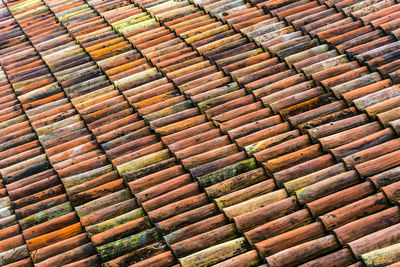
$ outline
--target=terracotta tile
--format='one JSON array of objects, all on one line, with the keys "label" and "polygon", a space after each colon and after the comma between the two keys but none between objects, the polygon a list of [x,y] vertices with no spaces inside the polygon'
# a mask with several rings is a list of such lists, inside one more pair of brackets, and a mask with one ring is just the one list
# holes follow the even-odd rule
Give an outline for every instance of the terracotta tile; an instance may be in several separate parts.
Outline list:
[{"label": "terracotta tile", "polygon": [[294,32],[296,30],[291,26],[287,26],[289,27],[285,27],[260,36],[255,37],[254,40],[256,43],[256,44],[260,45],[262,43],[267,41],[272,40],[279,37],[283,35],[289,34]]},{"label": "terracotta tile", "polygon": [[357,60],[361,62],[368,61],[372,59],[386,54],[392,52],[396,50],[399,44],[399,42],[394,42],[392,43],[386,44],[384,43],[380,45],[378,46],[380,47],[370,47],[369,51],[366,51],[356,56]]},{"label": "terracotta tile", "polygon": [[258,162],[265,162],[272,159],[294,152],[297,150],[304,148],[311,144],[309,138],[308,140],[308,136],[300,136],[290,140],[286,141],[256,153],[255,152],[254,156]]},{"label": "terracotta tile", "polygon": [[[202,187],[206,187],[205,191],[210,198],[216,198],[232,192],[238,190],[242,189],[253,184],[267,179],[262,169],[260,168],[239,174],[242,170],[242,168],[254,168],[255,163],[254,160],[246,160],[226,167],[216,172],[213,172],[207,175],[199,177],[197,179]],[[225,174],[224,171],[229,171],[233,169],[234,173],[229,173]],[[243,181],[243,184],[238,184],[237,181]],[[253,164],[248,167],[246,165],[248,164]],[[220,176],[215,177],[216,173]]]},{"label": "terracotta tile", "polygon": [[[135,195],[139,202],[147,202],[147,204],[146,205],[151,203],[158,202],[152,199],[167,193],[172,194],[174,194],[171,191],[187,185],[191,183],[192,181],[190,176],[186,174],[185,175],[181,175],[167,181],[163,183],[162,182]],[[193,188],[195,189],[194,185],[190,185],[192,186],[188,186],[188,188]]]},{"label": "terracotta tile", "polygon": [[328,94],[322,95],[304,102],[288,108],[280,111],[280,114],[289,119],[290,123],[293,125],[298,125],[306,122],[311,120],[319,118],[346,108],[344,102],[340,101],[333,102],[333,98]]},{"label": "terracotta tile", "polygon": [[[246,199],[240,199],[243,200],[248,200],[237,204],[233,203],[229,203],[234,205],[229,207],[223,206],[223,210],[226,216],[230,219],[237,216],[253,211],[261,207],[265,206],[283,199],[287,197],[287,193],[281,190],[280,190],[258,196],[254,198]],[[272,188],[268,191],[270,191],[274,188]],[[254,196],[249,196],[252,197]]]},{"label": "terracotta tile", "polygon": [[[262,196],[271,192],[275,187],[271,178],[270,180],[263,181],[257,184],[252,185],[248,187],[229,193],[214,200],[215,202],[221,210],[228,207],[226,213],[234,215],[228,217],[232,218],[237,213],[246,212],[246,205],[250,202],[249,206],[253,205],[253,207],[249,207],[250,210],[258,207],[256,206],[265,199],[270,202],[270,197],[272,198],[278,196],[278,201],[282,192],[277,192],[274,194],[263,197]],[[241,203],[245,201],[247,203]]]},{"label": "terracotta tile", "polygon": [[[397,166],[396,160],[393,158],[397,153],[397,151],[395,151],[377,158],[355,166],[355,169],[363,176],[371,176],[395,166]],[[383,164],[378,167],[378,166],[375,165],[378,163]]]},{"label": "terracotta tile", "polygon": [[[224,99],[224,95],[239,90],[239,86],[236,82],[228,83],[231,81],[230,77],[219,78],[217,77],[214,82],[212,79],[210,82],[206,82],[203,86],[199,86],[184,92],[186,96],[190,98],[193,103],[204,106],[202,108],[206,111],[206,103],[216,101],[220,98]],[[212,78],[213,75],[209,76]]]},{"label": "terracotta tile", "polygon": [[[212,118],[215,125],[220,126],[224,123],[229,123],[232,119],[239,118],[244,115],[245,115],[254,110],[258,107],[262,107],[260,102],[254,102],[253,98],[252,97],[248,95],[248,96],[242,98],[238,101],[236,100],[230,102],[223,106],[215,108],[216,112],[218,109],[222,109],[223,113],[217,114]],[[230,110],[228,109],[231,104],[238,104],[236,108]],[[271,115],[270,111],[266,111],[266,116],[267,116]]]},{"label": "terracotta tile", "polygon": [[352,13],[353,16],[358,19],[364,16],[368,15],[385,8],[395,4],[395,2],[388,0],[389,1],[385,1],[371,5],[368,6],[361,9],[357,11]]},{"label": "terracotta tile", "polygon": [[260,136],[259,132],[271,127],[278,125],[282,122],[281,118],[277,115],[269,117],[253,122],[252,122],[228,131],[228,134],[232,140],[237,140],[242,138],[249,137],[249,134],[254,135],[258,134],[256,135]]},{"label": "terracotta tile", "polygon": [[143,207],[146,211],[150,211],[161,207],[164,205],[167,205],[176,201],[195,195],[200,193],[198,184],[196,183],[191,183],[171,191],[163,195],[156,197],[155,198],[141,203]]},{"label": "terracotta tile", "polygon": [[286,57],[297,53],[303,51],[307,50],[318,45],[317,41],[318,40],[315,39],[311,40],[304,42],[298,44],[277,52],[277,56],[283,60]]},{"label": "terracotta tile", "polygon": [[32,227],[28,229],[23,230],[23,235],[26,240],[29,240],[51,232],[70,225],[74,223],[78,222],[78,218],[75,213],[71,212],[71,213],[63,215],[60,216],[56,218]]},{"label": "terracotta tile", "polygon": [[233,154],[237,152],[238,152],[237,146],[234,144],[230,145],[222,146],[220,148],[216,148],[200,154],[192,156],[182,160],[181,161],[185,168],[190,169],[191,169],[210,162]]},{"label": "terracotta tile", "polygon": [[[312,88],[313,84],[311,81],[299,84],[295,86],[289,87],[284,90],[274,93],[261,99],[265,105],[269,105],[269,106],[274,112],[278,113],[290,107],[295,106],[304,102],[312,99],[317,98],[326,92],[320,87],[316,87]],[[278,97],[279,94],[282,98]]]},{"label": "terracotta tile", "polygon": [[[343,244],[345,244],[372,233],[398,223],[398,211],[396,206],[391,208],[387,209],[352,222],[344,225],[334,230],[335,233],[339,241]],[[386,220],[381,220],[381,218],[386,218]]]},{"label": "terracotta tile", "polygon": [[[311,6],[311,4],[307,4],[303,5],[302,10],[296,10],[296,8],[292,9],[292,14],[285,17],[285,20],[289,23],[293,22],[295,20],[303,18],[309,16],[307,15],[311,15],[322,12],[322,11],[326,10],[326,6],[319,6],[321,5],[314,6],[314,2]],[[293,11],[298,11],[300,12],[293,13]]]},{"label": "terracotta tile", "polygon": [[[320,139],[319,140],[322,146],[325,150],[334,148],[345,144],[351,142],[355,141],[360,138],[364,137],[377,132],[380,130],[380,126],[374,122],[368,124],[357,127],[343,132],[335,134],[331,136],[324,137]],[[356,135],[349,134],[348,136],[348,133],[352,133],[353,132],[357,132],[361,135],[357,137],[354,136]],[[351,136],[355,139],[346,140],[344,139],[345,137],[349,138]]]},{"label": "terracotta tile", "polygon": [[[387,247],[375,250],[371,252],[362,255],[362,257],[363,261],[367,264],[375,264],[379,262],[382,262],[383,264],[390,265],[391,263],[395,263],[398,262],[398,258],[396,255],[396,251],[398,251],[398,246],[396,245],[392,245]],[[374,258],[377,257],[378,259]]]},{"label": "terracotta tile", "polygon": [[385,94],[389,90],[382,90],[380,96],[376,97],[378,94],[377,93],[371,94],[370,95],[371,97],[375,97],[375,104],[373,100],[367,104],[370,104],[365,109],[365,111],[370,117],[375,118],[380,114],[389,111],[393,110],[393,120],[397,118],[396,109],[398,106],[399,96],[394,96],[393,98],[393,94],[390,94],[385,96]]},{"label": "terracotta tile", "polygon": [[117,264],[133,264],[139,261],[137,260],[139,259],[143,259],[144,252],[147,252],[145,258],[149,258],[153,256],[155,256],[164,252],[167,251],[166,246],[166,245],[160,242],[155,242],[152,244],[150,244],[131,252],[126,253],[126,254],[104,263],[105,266],[114,266]]},{"label": "terracotta tile", "polygon": [[[110,150],[105,151],[107,155],[111,160],[122,157],[124,155],[128,154],[128,152],[133,152],[144,148],[148,146],[156,144],[158,140],[156,136],[154,135],[147,135],[145,134],[141,137],[140,135],[136,135],[138,139],[131,141],[130,142],[128,138],[124,138],[127,142],[123,145],[111,146],[110,142],[105,144],[103,147]],[[143,132],[142,130],[137,130],[136,133]],[[123,161],[122,158],[121,159],[117,161]],[[135,154],[131,154],[132,157]],[[130,156],[126,157],[124,158],[129,158]],[[144,130],[145,130],[146,133],[146,127]],[[150,132],[147,133],[150,134]],[[115,138],[114,141],[116,141]]]},{"label": "terracotta tile", "polygon": [[152,129],[155,129],[170,125],[170,124],[178,122],[195,117],[196,116],[201,114],[198,109],[193,107],[191,101],[186,101],[182,102],[158,111],[154,113],[144,116],[145,119],[150,121],[149,124]]},{"label": "terracotta tile", "polygon": [[[258,47],[253,43],[248,43],[247,39],[243,38],[240,39],[231,43],[226,44],[222,45],[218,48],[212,49],[204,53],[203,54],[203,55],[214,63],[218,60],[226,58],[233,54],[238,54],[249,51]],[[229,38],[226,38],[223,40],[229,42]]]},{"label": "terracotta tile", "polygon": [[[321,220],[324,224],[327,229],[334,229],[346,224],[355,220],[361,216],[366,216],[372,213],[382,210],[388,206],[388,202],[381,192],[376,194],[355,202],[343,207],[328,213],[320,217]],[[371,205],[372,201],[376,204]],[[329,217],[333,215],[336,217]],[[350,212],[349,210],[353,210]]]},{"label": "terracotta tile", "polygon": [[[276,3],[272,3],[271,2],[272,6],[268,8],[272,10],[270,11],[275,17],[276,15],[276,14],[280,12],[289,10],[293,8],[301,6],[309,2],[305,1],[301,1],[299,2],[291,1],[279,1]],[[264,7],[267,8],[268,5]],[[276,4],[278,5],[273,5]]]},{"label": "terracotta tile", "polygon": [[60,184],[51,188],[45,190],[41,192],[27,196],[21,199],[14,201],[13,203],[15,206],[15,208],[20,208],[28,205],[32,205],[34,203],[39,203],[44,200],[61,195],[63,192],[63,188]]},{"label": "terracotta tile", "polygon": [[164,25],[168,26],[169,28],[173,29],[177,26],[181,24],[179,23],[184,23],[189,21],[192,19],[201,17],[205,14],[204,13],[203,11],[200,11],[193,13],[189,15],[185,16],[169,21],[164,22]]},{"label": "terracotta tile", "polygon": [[258,80],[256,80],[245,85],[244,86],[248,91],[252,91],[259,88],[263,87],[278,81],[289,77],[295,74],[296,74],[294,70],[291,69],[291,70],[282,71],[265,77]]},{"label": "terracotta tile", "polygon": [[396,82],[398,82],[400,76],[399,74],[400,70],[397,70],[389,74],[389,77]]},{"label": "terracotta tile", "polygon": [[[254,49],[240,53],[240,54],[228,56],[228,57],[217,60],[216,61],[215,63],[227,73],[229,73],[231,68],[234,70],[238,69],[239,67],[242,63],[239,62],[246,62],[247,60],[251,60],[251,58],[255,57],[261,54],[263,54],[263,50],[258,48],[259,49]],[[232,65],[229,67],[227,66]],[[235,66],[238,65],[240,65],[239,66]]]},{"label": "terracotta tile", "polygon": [[277,23],[280,21],[276,18],[270,18],[266,20],[258,23],[256,24],[250,25],[240,30],[243,34],[248,35],[253,37],[267,32],[272,28],[273,30],[276,26],[277,27],[283,28],[281,27],[285,25],[282,23]]},{"label": "terracotta tile", "polygon": [[[270,67],[274,65],[279,63],[279,60],[276,58],[269,58],[271,57],[269,53],[263,53],[250,58],[240,61],[232,66],[230,67],[235,67],[226,69],[225,67],[226,72],[227,71],[231,73],[229,74],[236,80],[252,73],[256,71],[262,70],[264,68]],[[233,69],[238,68],[235,70]]]},{"label": "terracotta tile", "polygon": [[314,158],[281,171],[274,173],[274,179],[278,186],[283,186],[284,183],[306,175],[320,170],[330,166],[334,165],[333,157],[330,155],[326,155]]},{"label": "terracotta tile", "polygon": [[[219,128],[224,132],[237,128],[247,123],[251,123],[257,121],[259,121],[270,116],[271,116],[271,111],[268,107],[263,109],[257,110],[238,117],[229,121],[224,122],[220,124],[219,123]],[[244,110],[245,107],[241,108],[239,108],[234,111]],[[252,104],[251,104],[246,107],[252,106],[256,106]]]},{"label": "terracotta tile", "polygon": [[195,95],[199,93],[201,93],[208,89],[211,85],[211,88],[217,84],[223,84],[230,81],[230,77],[225,77],[224,73],[221,71],[217,71],[219,72],[212,72],[201,77],[185,83],[179,86],[178,87],[181,92],[188,96]]},{"label": "terracotta tile", "polygon": [[[374,58],[367,62],[368,66],[372,69],[374,70],[383,65],[386,65],[393,62],[394,63],[395,63],[398,56],[398,51],[393,51],[395,52],[391,52],[379,57]],[[396,70],[396,67],[394,67],[393,70]]]},{"label": "terracotta tile", "polygon": [[31,239],[27,241],[27,245],[30,250],[35,250],[55,243],[66,239],[82,232],[82,229],[80,223],[76,223],[59,230]]},{"label": "terracotta tile", "polygon": [[175,255],[180,258],[196,252],[208,247],[212,246],[228,239],[228,240],[234,238],[238,236],[234,224],[229,224],[224,226],[214,229],[213,230],[187,239],[171,245],[171,249],[173,250]]},{"label": "terracotta tile", "polygon": [[[24,261],[23,259],[27,257],[29,257],[29,253],[28,249],[26,245],[23,245],[19,246],[10,250],[4,251],[3,254],[5,259],[0,262],[2,264],[4,264],[4,266],[13,264],[14,263],[18,264]],[[17,255],[16,253],[17,251]]]},{"label": "terracotta tile", "polygon": [[318,117],[309,121],[308,121],[296,126],[301,130],[302,133],[306,133],[311,127],[317,127],[317,126],[332,122],[357,115],[358,113],[355,108],[348,108],[346,109],[342,109],[321,117]]},{"label": "terracotta tile", "polygon": [[[166,79],[161,79],[150,83],[144,84],[141,86],[139,86],[134,89],[128,90],[124,92],[125,97],[127,97],[128,101],[133,105],[142,101],[145,101],[150,98],[153,97],[157,96],[157,95],[169,92],[174,92],[174,87],[172,83],[168,83]],[[154,85],[153,89],[150,87]],[[160,89],[158,90],[153,90],[155,89]]]},{"label": "terracotta tile", "polygon": [[292,212],[297,210],[298,208],[295,197],[291,197],[266,206],[255,210],[249,213],[244,214],[234,217],[233,219],[237,228],[239,232],[243,232],[249,229],[254,228],[266,222],[268,222],[288,214]]},{"label": "terracotta tile", "polygon": [[270,3],[266,2],[262,0],[254,0],[252,1],[253,5],[257,5],[258,8],[264,8],[268,10],[272,10],[278,8],[282,6],[284,6],[294,2],[295,1],[291,1],[285,0],[287,1],[274,1]]},{"label": "terracotta tile", "polygon": [[[143,231],[137,234],[132,235],[123,239],[97,247],[96,249],[98,252],[99,256],[103,261],[107,261],[116,258],[125,254],[132,251],[142,248],[155,242],[159,240],[159,236],[155,228],[154,228]],[[146,242],[140,244],[138,241],[139,238],[145,238]],[[116,246],[119,244],[125,244],[122,246]]]},{"label": "terracotta tile", "polygon": [[324,70],[340,65],[344,64],[349,62],[347,58],[348,57],[341,55],[343,56],[338,56],[333,58],[327,59],[303,68],[302,69],[302,70],[306,75],[310,79],[311,75]]},{"label": "terracotta tile", "polygon": [[252,155],[259,152],[279,144],[286,141],[293,139],[299,136],[299,132],[298,130],[294,130],[292,131],[284,132],[279,134],[279,133],[274,136],[268,137],[266,139],[260,140],[252,144],[248,145],[243,148],[246,150],[247,155]]},{"label": "terracotta tile", "polygon": [[315,222],[287,232],[282,234],[271,237],[263,241],[256,243],[255,246],[260,254],[264,257],[267,257],[276,253],[301,244],[305,242],[310,241],[316,239],[325,235],[325,231],[322,224],[319,222]]},{"label": "terracotta tile", "polygon": [[0,233],[1,233],[1,239],[2,241],[9,238],[14,236],[18,236],[21,232],[20,227],[18,224],[15,224],[15,225],[2,229]]},{"label": "terracotta tile", "polygon": [[23,235],[16,235],[18,236],[11,237],[7,239],[0,242],[0,248],[1,252],[3,252],[17,247],[25,244],[24,240],[22,236]]},{"label": "terracotta tile", "polygon": [[388,79],[367,85],[342,94],[345,100],[346,98],[347,103],[352,103],[352,100],[365,96],[371,93],[376,92],[392,85],[392,82]]},{"label": "terracotta tile", "polygon": [[[281,265],[295,266],[300,263],[303,263],[311,259],[333,251],[339,248],[340,246],[333,235],[328,235],[299,245],[288,249],[284,251],[280,252],[266,258],[266,260],[269,266],[283,266]],[[306,253],[303,252],[306,251]]]},{"label": "terracotta tile", "polygon": [[197,208],[207,203],[207,201],[205,197],[205,194],[197,194],[199,195],[192,196],[159,208],[149,212],[149,216],[152,220],[153,221],[158,222],[164,220],[180,213],[184,213],[186,211]]},{"label": "terracotta tile", "polygon": [[[179,159],[183,159],[208,151],[206,150],[211,150],[219,147],[227,145],[231,143],[228,137],[224,136],[225,137],[218,137],[199,144],[197,145],[191,146],[186,149],[181,150],[174,153],[177,158]],[[207,147],[207,149],[204,148]]]},{"label": "terracotta tile", "polygon": [[199,264],[207,265],[211,265],[218,262],[241,253],[247,250],[247,246],[244,238],[238,238],[206,249],[180,259],[178,260],[183,266],[187,265],[189,266]]},{"label": "terracotta tile", "polygon": [[175,256],[169,251],[168,251],[148,259],[132,265],[133,266],[148,266],[148,264],[165,264],[170,265],[175,263],[176,261]]},{"label": "terracotta tile", "polygon": [[285,188],[288,192],[290,194],[294,194],[295,192],[296,191],[306,187],[320,181],[339,174],[345,172],[345,169],[343,164],[338,164],[331,166],[315,172],[298,178],[285,183],[284,184]]},{"label": "terracotta tile", "polygon": [[219,214],[192,224],[183,227],[171,233],[164,236],[165,240],[166,240],[167,244],[171,245],[197,235],[208,232],[209,231],[221,227],[227,223],[226,219],[223,214]]},{"label": "terracotta tile", "polygon": [[127,52],[108,59],[101,61],[98,62],[99,66],[104,70],[107,72],[122,65],[123,66],[128,63],[132,61],[136,60],[140,58],[140,54],[136,52],[133,50]]},{"label": "terracotta tile", "polygon": [[370,50],[372,50],[391,43],[395,41],[395,40],[396,39],[391,36],[386,36],[376,39],[372,40],[366,43],[360,44],[356,46],[350,48],[345,52],[352,58],[353,58],[359,54],[361,54]]},{"label": "terracotta tile", "polygon": [[245,14],[231,18],[226,20],[226,23],[231,26],[237,31],[241,29],[245,28],[271,18],[271,16],[269,15],[265,15],[264,11],[262,10],[255,10],[251,12],[247,11],[249,10],[247,9]]},{"label": "terracotta tile", "polygon": [[27,195],[37,193],[43,190],[59,184],[59,181],[57,176],[54,175],[47,178],[21,187],[17,189],[11,190],[7,190],[9,191],[9,195],[11,200],[16,200],[22,198]]},{"label": "terracotta tile", "polygon": [[311,13],[306,12],[304,16],[301,16],[292,20],[291,22],[294,26],[296,29],[300,29],[301,27],[306,25],[317,21],[326,17],[328,17],[337,13],[336,10],[335,10],[331,8],[327,9],[322,6],[318,7],[315,7]]},{"label": "terracotta tile", "polygon": [[312,139],[317,140],[324,137],[334,134],[359,126],[366,124],[369,121],[367,116],[363,114],[361,114],[348,118],[344,118],[346,119],[336,121],[329,124],[324,124],[322,125],[308,130],[308,133]]},{"label": "terracotta tile", "polygon": [[[94,236],[98,234],[105,233],[103,236],[112,236],[112,231],[109,231],[116,227],[121,226],[129,222],[133,222],[134,221],[139,222],[143,226],[144,221],[143,220],[147,218],[145,217],[144,216],[144,212],[142,208],[137,208],[127,212],[123,210],[122,211],[120,215],[111,218],[92,225],[86,226],[86,231],[92,236]],[[109,234],[111,235],[107,235],[107,230]],[[142,220],[138,220],[138,219],[142,219]]]},{"label": "terracotta tile", "polygon": [[239,266],[249,264],[259,264],[262,262],[261,261],[256,250],[251,250],[251,251],[241,254],[232,258],[216,264],[212,266],[219,267],[228,265],[231,266]]},{"label": "terracotta tile", "polygon": [[311,40],[311,37],[307,36],[301,36],[303,37],[299,37],[289,40],[277,44],[271,45],[273,46],[268,46],[268,50],[273,54],[271,55],[275,55],[281,51],[290,48],[291,46],[295,46],[300,44]]},{"label": "terracotta tile", "polygon": [[375,40],[375,39],[383,36],[383,32],[378,30],[376,30],[371,32],[360,35],[353,39],[351,39],[340,44],[336,46],[338,50],[342,53],[345,53],[347,49],[350,49],[354,47],[360,46],[364,44]]},{"label": "terracotta tile", "polygon": [[353,255],[349,249],[345,248],[336,252],[331,253],[327,255],[314,260],[308,262],[300,266],[304,267],[310,265],[327,263],[328,264],[341,264],[349,266],[356,261]]},{"label": "terracotta tile", "polygon": [[[30,159],[30,158],[35,157],[41,154],[43,154],[43,149],[39,147],[37,147],[7,158],[0,161],[0,165],[2,168],[6,168],[8,166],[19,163],[19,162]],[[16,136],[11,136],[11,138],[14,138],[18,136]],[[31,128],[30,131],[32,130]]]},{"label": "terracotta tile", "polygon": [[344,14],[340,13],[338,13],[323,18],[316,21],[300,27],[303,32],[307,32],[315,35],[315,33],[318,29],[327,28],[327,25],[332,25],[339,24],[336,22],[338,22],[345,18]]},{"label": "terracotta tile", "polygon": [[239,34],[235,34],[234,30],[223,29],[223,30],[206,38],[204,38],[195,42],[191,44],[192,47],[198,51],[198,53],[202,55],[206,52],[219,47],[220,46],[224,44],[223,40],[226,39],[232,42],[240,40],[243,37]]},{"label": "terracotta tile", "polygon": [[[396,60],[381,66],[377,68],[377,71],[383,76],[387,78],[389,73],[396,73],[396,69],[397,71],[399,68],[399,60]],[[397,76],[393,76],[393,74],[391,75],[395,78]]]},{"label": "terracotta tile", "polygon": [[[370,182],[365,182],[340,191],[336,193],[332,194],[309,203],[307,205],[314,217],[321,215],[336,208],[338,208],[359,200],[362,198],[367,196],[375,192],[375,189]],[[358,192],[357,194],[354,194],[354,190]]]},{"label": "terracotta tile", "polygon": [[265,50],[268,50],[269,47],[272,46],[279,44],[281,42],[283,42],[297,38],[302,36],[302,34],[300,31],[296,31],[291,33],[290,33],[279,36],[273,39],[267,41],[260,44]]},{"label": "terracotta tile", "polygon": [[157,228],[165,235],[181,228],[188,225],[205,219],[209,217],[214,216],[218,214],[218,212],[214,204],[210,204],[204,205],[206,203],[203,203],[203,206],[198,207],[182,213],[176,215],[166,220],[156,223]]},{"label": "terracotta tile", "polygon": [[286,89],[293,86],[297,85],[299,86],[295,88],[301,87],[301,85],[306,85],[313,86],[309,83],[311,82],[306,83],[304,74],[297,74],[299,75],[294,75],[276,82],[270,84],[253,91],[253,93],[257,99],[268,95],[284,91]]},{"label": "terracotta tile", "polygon": [[98,266],[100,264],[97,255],[93,255],[93,256],[88,257],[84,259],[76,261],[72,263],[65,265],[69,267],[84,266]]},{"label": "terracotta tile", "polygon": [[334,86],[341,83],[348,81],[361,76],[363,74],[368,74],[367,69],[365,68],[360,68],[359,64],[355,61],[334,67],[312,74],[313,80],[318,84],[322,83],[328,90],[330,86]]},{"label": "terracotta tile", "polygon": [[333,93],[338,97],[353,90],[381,81],[381,77],[378,73],[374,72],[375,73],[368,74],[355,79],[332,87],[330,88]]},{"label": "terracotta tile", "polygon": [[369,23],[375,27],[376,27],[383,23],[387,22],[391,20],[395,17],[399,10],[399,6],[395,4],[396,5],[389,6],[391,7],[384,8],[378,11],[365,16],[360,18],[364,23]]},{"label": "terracotta tile", "polygon": [[211,173],[220,169],[238,162],[243,160],[247,158],[244,152],[239,152],[225,157],[194,168],[189,170],[190,174],[195,178],[201,176]]},{"label": "terracotta tile", "polygon": [[207,110],[215,108],[219,106],[219,105],[223,105],[228,102],[235,99],[243,97],[247,95],[246,91],[244,89],[241,89],[237,90],[230,90],[234,92],[228,92],[225,94],[219,95],[213,98],[208,99],[197,104],[201,112],[207,112]]},{"label": "terracotta tile", "polygon": [[[357,258],[361,258],[362,254],[373,251],[379,248],[389,246],[393,244],[394,240],[397,240],[397,231],[398,224],[395,224],[379,231],[370,234],[353,241],[348,244],[351,249]],[[364,242],[367,241],[369,242],[360,246],[360,242]]]},{"label": "terracotta tile", "polygon": [[245,95],[243,90],[240,90],[230,94],[239,94],[244,96],[242,96],[236,99],[231,100],[209,109],[205,112],[207,117],[216,120],[220,121],[219,117],[223,117],[225,113],[229,112],[231,110],[238,109],[236,108],[244,107],[252,103],[254,103],[254,99],[252,95]]},{"label": "terracotta tile", "polygon": [[299,202],[303,204],[310,202],[322,197],[333,193],[339,190],[346,188],[359,182],[360,180],[356,172],[354,171],[351,171],[339,174],[334,176],[327,178],[303,188],[296,191],[296,195]]},{"label": "terracotta tile", "polygon": [[[381,144],[393,139],[393,134],[391,130],[387,129],[376,133],[369,136],[366,136],[358,140],[342,146],[331,150],[332,153],[338,158],[344,158],[343,160],[348,168],[352,168],[354,165],[359,164],[373,158],[377,157],[383,153],[384,153],[386,145],[387,146],[393,145],[397,142],[391,141],[387,144]],[[386,153],[393,151],[397,146],[395,145],[394,149],[389,149]],[[358,147],[363,146],[363,150],[353,148]],[[359,156],[356,158],[351,158],[355,155]]]},{"label": "terracotta tile", "polygon": [[98,234],[91,236],[91,240],[95,246],[97,246],[123,238],[133,234],[135,234],[145,230],[151,227],[150,223],[147,217],[143,217],[126,223],[121,225],[117,225],[110,229]]},{"label": "terracotta tile", "polygon": [[[398,108],[391,108],[393,109],[389,110],[383,112],[376,115],[376,117],[383,125],[387,126],[391,123],[395,121],[399,118],[398,113]],[[394,101],[387,101],[387,102],[392,103],[397,102],[397,97],[392,100]],[[379,107],[383,106],[384,103],[386,104],[386,102],[384,102],[380,104],[379,103]]]}]

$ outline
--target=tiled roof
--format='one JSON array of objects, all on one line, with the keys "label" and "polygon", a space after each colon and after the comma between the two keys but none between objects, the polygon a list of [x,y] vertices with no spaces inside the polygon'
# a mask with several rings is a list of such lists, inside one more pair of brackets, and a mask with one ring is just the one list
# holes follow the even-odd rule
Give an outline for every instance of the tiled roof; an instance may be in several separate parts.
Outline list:
[{"label": "tiled roof", "polygon": [[59,0],[1,0],[0,5],[0,228],[0,266],[219,266],[400,266],[400,23],[400,4],[395,0]]}]

